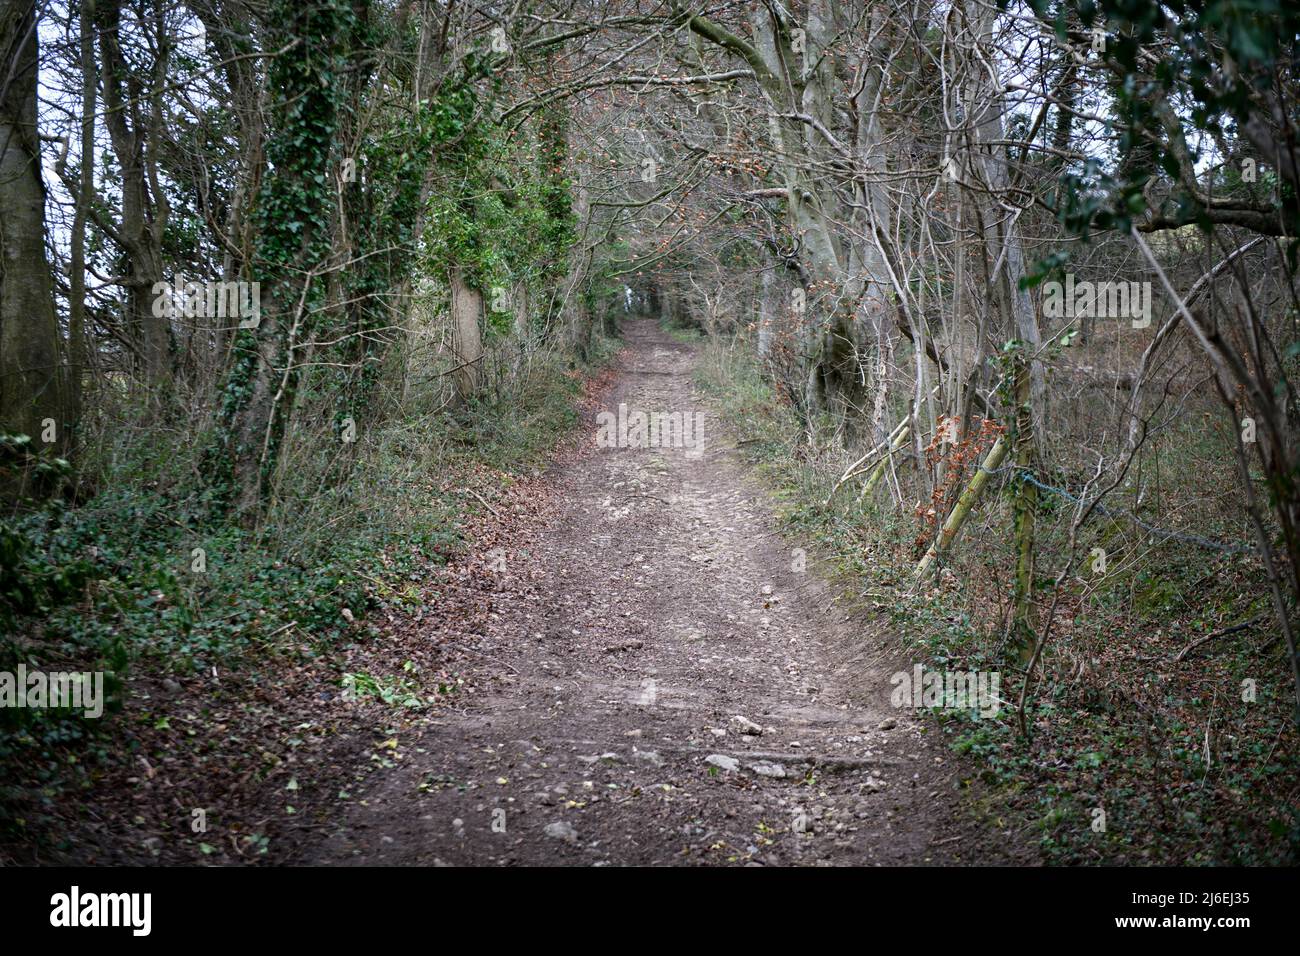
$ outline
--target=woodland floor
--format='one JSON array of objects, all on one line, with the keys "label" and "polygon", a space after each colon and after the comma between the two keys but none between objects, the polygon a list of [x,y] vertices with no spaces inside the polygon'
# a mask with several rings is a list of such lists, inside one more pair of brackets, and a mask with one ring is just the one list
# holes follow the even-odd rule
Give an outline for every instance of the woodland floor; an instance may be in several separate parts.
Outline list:
[{"label": "woodland floor", "polygon": [[[505,542],[505,562],[474,557],[478,613],[446,634],[434,614],[419,639],[459,645],[473,656],[475,691],[442,708],[416,732],[390,744],[394,756],[295,849],[291,862],[322,864],[508,865],[1036,863],[1030,841],[984,811],[961,781],[973,774],[909,713],[890,708],[888,674],[911,666],[879,625],[845,616],[810,555],[807,572],[792,571],[792,549],[776,533],[771,502],[713,416],[707,416],[704,449],[596,448],[593,439],[544,477],[549,501]],[[692,390],[693,351],[645,319],[624,324],[627,345],[604,407],[683,412],[704,408]],[[761,734],[742,733],[738,716],[761,727]]]}]

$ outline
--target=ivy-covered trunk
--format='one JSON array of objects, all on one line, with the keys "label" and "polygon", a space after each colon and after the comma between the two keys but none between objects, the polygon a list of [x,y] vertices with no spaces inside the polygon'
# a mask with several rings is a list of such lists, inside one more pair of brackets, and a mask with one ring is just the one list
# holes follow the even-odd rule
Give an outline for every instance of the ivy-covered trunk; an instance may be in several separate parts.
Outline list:
[{"label": "ivy-covered trunk", "polygon": [[261,283],[261,315],[244,319],[233,343],[234,356],[219,415],[217,452],[212,477],[245,517],[257,515],[270,492],[293,399],[300,380],[299,351],[311,337],[323,284],[318,280],[330,252],[334,176],[328,176],[344,87],[339,81],[354,12],[346,0],[324,0],[301,6],[293,0],[278,0],[267,19],[277,30],[271,46],[280,50],[270,68],[268,85],[279,100],[274,104],[267,150],[268,170],[258,197],[256,251],[251,278]]}]

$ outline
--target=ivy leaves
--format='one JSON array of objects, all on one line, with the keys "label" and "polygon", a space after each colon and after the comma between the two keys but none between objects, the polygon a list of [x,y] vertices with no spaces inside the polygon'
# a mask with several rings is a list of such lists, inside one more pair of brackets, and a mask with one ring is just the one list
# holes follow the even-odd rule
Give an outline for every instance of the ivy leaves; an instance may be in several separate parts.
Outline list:
[{"label": "ivy leaves", "polygon": [[[1243,130],[1268,112],[1266,105],[1275,94],[1276,72],[1291,60],[1294,39],[1300,26],[1300,10],[1280,0],[1179,0],[1155,5],[1142,0],[1078,0],[1058,5],[1049,0],[1028,0],[1036,15],[1053,26],[1058,40],[1065,42],[1073,31],[1079,46],[1078,26],[1102,33],[1105,42],[1099,58],[1112,74],[1111,94],[1116,114],[1118,160],[1109,166],[1096,157],[1062,176],[1051,205],[1064,226],[1086,239],[1092,231],[1126,230],[1148,210],[1146,185],[1159,171],[1172,182],[1165,216],[1175,225],[1195,224],[1207,232],[1214,226],[1200,199],[1185,183],[1197,177],[1198,156],[1181,127],[1188,126],[1219,141],[1241,140]],[[1291,195],[1283,195],[1283,218],[1292,233],[1300,230],[1300,208]],[[1235,168],[1219,167],[1216,196],[1241,185]]]}]

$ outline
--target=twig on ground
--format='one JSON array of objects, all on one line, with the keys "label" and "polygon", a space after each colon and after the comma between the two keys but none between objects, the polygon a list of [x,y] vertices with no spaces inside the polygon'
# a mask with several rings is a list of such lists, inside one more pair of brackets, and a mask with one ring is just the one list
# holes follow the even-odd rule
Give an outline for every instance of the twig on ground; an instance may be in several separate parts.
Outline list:
[{"label": "twig on ground", "polygon": [[1261,614],[1251,619],[1214,632],[1187,645],[1173,658],[1173,662],[1181,662],[1190,652],[1215,639],[1245,630],[1266,619],[1268,615]]}]

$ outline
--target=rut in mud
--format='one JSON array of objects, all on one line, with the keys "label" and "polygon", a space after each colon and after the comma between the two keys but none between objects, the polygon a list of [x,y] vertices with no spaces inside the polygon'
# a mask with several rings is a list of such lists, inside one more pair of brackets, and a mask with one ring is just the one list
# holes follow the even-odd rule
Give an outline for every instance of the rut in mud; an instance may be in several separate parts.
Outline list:
[{"label": "rut in mud", "polygon": [[888,707],[888,673],[905,666],[869,622],[846,622],[811,557],[805,572],[775,528],[768,498],[691,386],[692,351],[646,320],[626,323],[628,350],[607,407],[663,413],[705,413],[702,448],[595,448],[552,474],[560,504],[548,521],[506,554],[488,625],[476,638],[476,650],[495,670],[493,681],[476,696],[441,713],[417,741],[403,741],[401,763],[379,774],[302,855],[302,862],[377,864],[937,864],[1029,861],[1019,839],[974,815],[960,787],[958,762],[907,713]]}]

